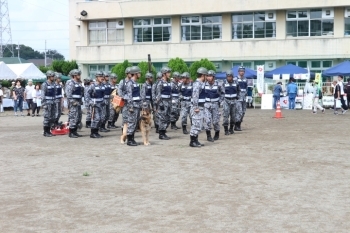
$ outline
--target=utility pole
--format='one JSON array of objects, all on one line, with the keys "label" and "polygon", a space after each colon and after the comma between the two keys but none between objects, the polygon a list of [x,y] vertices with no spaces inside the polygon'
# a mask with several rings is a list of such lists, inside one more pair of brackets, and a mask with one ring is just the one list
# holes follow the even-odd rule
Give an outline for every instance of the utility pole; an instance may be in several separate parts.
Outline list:
[{"label": "utility pole", "polygon": [[46,45],[46,39],[45,41],[45,67],[47,67],[47,58]]},{"label": "utility pole", "polygon": [[0,58],[2,58],[5,50],[9,50],[11,54],[11,58],[12,57],[14,56],[12,40],[12,36],[11,31],[9,14],[8,5],[8,1],[6,0],[0,0]]}]

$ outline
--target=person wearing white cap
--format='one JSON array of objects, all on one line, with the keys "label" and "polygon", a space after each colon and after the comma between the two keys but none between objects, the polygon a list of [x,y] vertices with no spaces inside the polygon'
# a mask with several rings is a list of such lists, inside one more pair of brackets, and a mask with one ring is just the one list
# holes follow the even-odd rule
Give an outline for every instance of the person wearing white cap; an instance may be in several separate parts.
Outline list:
[{"label": "person wearing white cap", "polygon": [[33,99],[32,94],[35,89],[35,87],[34,87],[32,79],[29,79],[28,81],[28,85],[25,87],[25,91],[24,96],[26,101],[28,105],[27,114],[27,116],[30,116],[30,111],[33,107]]}]

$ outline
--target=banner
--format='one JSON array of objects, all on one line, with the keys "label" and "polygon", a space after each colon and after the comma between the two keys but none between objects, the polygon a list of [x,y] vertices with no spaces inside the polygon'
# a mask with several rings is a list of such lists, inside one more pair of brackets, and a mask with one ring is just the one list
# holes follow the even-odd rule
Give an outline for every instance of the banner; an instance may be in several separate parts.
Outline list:
[{"label": "banner", "polygon": [[263,94],[264,92],[264,67],[263,65],[261,66],[257,66],[257,89],[259,94]]}]

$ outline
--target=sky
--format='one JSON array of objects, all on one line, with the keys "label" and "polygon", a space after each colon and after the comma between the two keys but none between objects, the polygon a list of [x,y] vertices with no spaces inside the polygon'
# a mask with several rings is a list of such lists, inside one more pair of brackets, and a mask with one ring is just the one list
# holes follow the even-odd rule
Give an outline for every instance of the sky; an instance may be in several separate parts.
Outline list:
[{"label": "sky", "polygon": [[[45,39],[46,41],[46,46],[47,50],[54,49],[65,56],[66,60],[69,59],[69,23],[68,19],[69,9],[69,0],[8,0],[8,4],[12,35],[12,40],[13,44],[23,44],[31,47],[39,52],[43,52],[45,49]],[[17,54],[17,50],[13,49],[16,56]]]}]

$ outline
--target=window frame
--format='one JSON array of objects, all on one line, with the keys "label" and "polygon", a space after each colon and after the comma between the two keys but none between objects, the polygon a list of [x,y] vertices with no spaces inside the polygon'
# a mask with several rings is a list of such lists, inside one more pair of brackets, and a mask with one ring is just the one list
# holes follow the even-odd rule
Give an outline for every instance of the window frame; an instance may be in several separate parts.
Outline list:
[{"label": "window frame", "polygon": [[[182,42],[187,41],[222,41],[222,14],[207,14],[199,15],[193,14],[195,15],[182,15],[181,18],[180,22],[181,32],[181,40]],[[203,27],[209,27],[207,26],[211,26],[211,38],[213,39],[203,39]],[[198,27],[200,28],[199,32],[200,38],[198,39],[191,39],[193,38],[192,34],[192,30],[191,30],[192,26],[194,27]],[[203,18],[205,18],[206,17],[219,17],[219,22],[210,22],[212,23],[203,22]],[[220,34],[220,38],[214,38],[214,26],[218,26]],[[191,31],[189,32],[189,38],[188,40],[186,36],[187,34],[187,27],[189,26]],[[190,18],[190,22],[183,22],[184,17],[185,18]],[[192,21],[194,17],[198,17],[198,22],[192,22]],[[183,29],[186,28],[186,30]]]},{"label": "window frame", "polygon": [[[133,18],[133,33],[134,43],[154,43],[171,42],[172,30],[172,19],[169,15],[169,17],[147,17],[137,18]],[[138,41],[138,30],[136,35],[136,30],[142,29],[144,28],[151,28],[151,41],[147,41],[141,40],[143,41]],[[154,41],[155,36],[154,35],[154,28],[157,28],[160,27],[162,28],[162,41]],[[170,26],[169,36],[169,40],[164,40],[164,35],[163,28],[166,28],[164,27],[168,27],[168,31]],[[150,24],[146,24],[138,25],[135,24],[135,20],[150,20]],[[155,24],[155,20],[157,19],[161,19],[161,24]],[[164,23],[164,19],[169,19],[169,23]],[[143,35],[142,38],[144,38]]]},{"label": "window frame", "polygon": [[[334,12],[334,8],[326,8],[328,9],[320,8],[313,8],[309,9],[297,9],[287,10],[286,13],[285,17],[286,21],[286,38],[290,38],[290,37],[294,38],[298,37],[302,38],[313,37],[330,37],[334,36],[334,29],[335,31],[334,24],[334,13],[333,16],[331,17],[323,17],[323,11],[326,10],[331,10]],[[321,21],[321,26],[320,24],[321,30],[318,32],[321,34],[317,35],[312,35],[317,33],[315,32],[317,31],[311,31],[313,30],[312,25],[312,21]],[[304,22],[302,21],[307,21],[307,32],[308,30],[307,35],[299,35],[302,33],[306,33],[299,30],[299,22]],[[333,30],[331,31],[324,31],[324,24],[326,21],[330,21],[331,19],[333,22]],[[291,33],[288,32],[289,22],[297,22],[296,25],[296,31],[290,32]],[[313,18],[311,13],[314,11],[321,11],[321,15],[322,16]],[[306,17],[298,17],[300,16],[299,12],[306,12]],[[290,18],[289,17],[289,16],[291,12],[295,12],[296,17]]]},{"label": "window frame", "polygon": [[[88,37],[89,45],[98,45],[113,44],[117,44],[124,43],[124,36],[125,24],[124,19],[112,19],[108,20],[96,20],[88,21]],[[115,30],[123,30],[123,36],[122,40],[118,42],[119,41],[113,42],[109,42],[109,30],[114,30],[114,28],[107,27],[109,22],[113,22],[115,21],[116,22],[116,26]],[[104,42],[99,42],[91,43],[91,34],[89,34],[93,31],[102,31],[104,30],[105,32],[105,37]],[[91,27],[92,22],[93,23],[102,23],[106,24],[102,27]],[[121,24],[118,28],[118,21],[122,21],[122,27]]]}]

